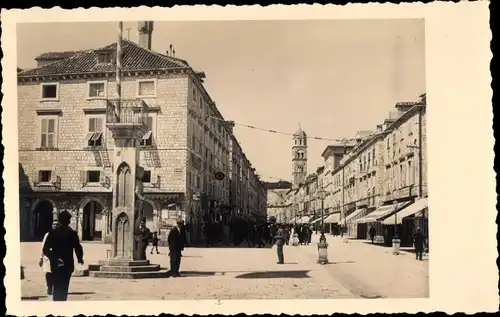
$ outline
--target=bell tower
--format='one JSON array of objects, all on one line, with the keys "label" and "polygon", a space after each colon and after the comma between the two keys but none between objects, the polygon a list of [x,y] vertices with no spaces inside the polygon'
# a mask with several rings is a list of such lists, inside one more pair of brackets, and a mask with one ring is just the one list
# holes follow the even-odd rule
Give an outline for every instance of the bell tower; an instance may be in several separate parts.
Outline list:
[{"label": "bell tower", "polygon": [[292,165],[293,185],[294,190],[299,187],[299,185],[305,181],[307,174],[307,136],[305,132],[301,128],[300,123],[298,130],[294,133],[293,137],[292,156]]}]

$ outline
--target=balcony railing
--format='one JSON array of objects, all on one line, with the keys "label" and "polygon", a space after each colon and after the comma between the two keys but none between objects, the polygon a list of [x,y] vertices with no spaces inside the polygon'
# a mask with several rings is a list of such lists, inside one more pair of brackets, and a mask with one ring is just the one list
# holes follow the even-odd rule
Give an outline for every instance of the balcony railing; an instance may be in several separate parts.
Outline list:
[{"label": "balcony railing", "polygon": [[147,104],[143,100],[139,99],[108,99],[106,109],[106,123],[144,124],[145,126],[147,123],[147,119],[149,110]]}]

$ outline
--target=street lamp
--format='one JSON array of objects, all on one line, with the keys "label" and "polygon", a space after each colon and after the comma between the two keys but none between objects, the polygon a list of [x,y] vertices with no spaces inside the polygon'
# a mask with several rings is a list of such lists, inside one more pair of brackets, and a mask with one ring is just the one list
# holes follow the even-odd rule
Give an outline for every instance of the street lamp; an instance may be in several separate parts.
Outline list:
[{"label": "street lamp", "polygon": [[324,201],[326,197],[326,191],[322,188],[320,188],[317,192],[317,198],[321,200],[321,235],[319,239],[318,248],[318,263],[321,264],[327,264],[328,262],[328,255],[327,251],[328,245],[324,234],[325,230],[324,223]]},{"label": "street lamp", "polygon": [[[392,241],[393,253],[394,255],[398,255],[400,252],[400,244],[401,242],[398,235],[398,234],[397,214],[397,213],[394,214],[395,218],[395,233]],[[398,205],[398,201],[394,199],[393,203],[393,207],[394,213],[397,209]]]}]

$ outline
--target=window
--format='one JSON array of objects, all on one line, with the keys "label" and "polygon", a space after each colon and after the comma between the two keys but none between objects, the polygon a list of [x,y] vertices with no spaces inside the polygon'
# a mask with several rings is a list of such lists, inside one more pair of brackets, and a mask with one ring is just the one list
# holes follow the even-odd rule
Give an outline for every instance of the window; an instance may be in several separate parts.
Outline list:
[{"label": "window", "polygon": [[43,148],[55,148],[56,146],[56,119],[54,118],[44,118],[42,119],[41,120],[41,136],[40,147]]},{"label": "window", "polygon": [[196,88],[194,86],[192,91],[193,101],[196,101],[196,94],[197,96],[196,92]]},{"label": "window", "polygon": [[106,82],[89,82],[88,85],[88,97],[91,98],[105,98],[106,96]]},{"label": "window", "polygon": [[143,136],[141,143],[142,146],[151,146],[153,143],[153,117],[149,116],[148,116],[146,120],[146,125],[148,130]]},{"label": "window", "polygon": [[41,87],[41,94],[42,99],[46,99],[53,100],[58,99],[58,83],[43,83]]},{"label": "window", "polygon": [[39,170],[38,181],[40,183],[47,183],[51,182],[52,175],[52,171],[48,170],[41,170],[40,172]]},{"label": "window", "polygon": [[142,81],[138,81],[138,91],[137,95],[141,97],[151,97],[156,95],[156,82],[153,80],[140,80]]},{"label": "window", "polygon": [[87,171],[86,175],[87,177],[86,182],[89,183],[99,183],[100,179],[100,171]]},{"label": "window", "polygon": [[88,118],[88,128],[86,138],[87,146],[95,147],[98,146],[103,146],[104,119],[100,117],[90,117],[92,118]]},{"label": "window", "polygon": [[143,177],[142,178],[142,182],[145,183],[151,183],[151,171],[144,171]]},{"label": "window", "polygon": [[113,52],[100,52],[98,55],[98,63],[101,64],[109,64],[113,63]]},{"label": "window", "polygon": [[200,95],[199,101],[199,105],[200,109],[203,109],[203,99]]}]

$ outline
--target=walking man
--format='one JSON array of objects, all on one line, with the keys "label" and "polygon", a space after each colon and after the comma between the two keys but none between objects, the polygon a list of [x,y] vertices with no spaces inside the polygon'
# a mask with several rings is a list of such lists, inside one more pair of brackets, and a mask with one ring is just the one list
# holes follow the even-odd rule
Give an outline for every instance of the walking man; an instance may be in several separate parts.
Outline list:
[{"label": "walking man", "polygon": [[422,258],[424,250],[425,238],[421,232],[421,228],[417,228],[416,232],[413,239],[416,256],[416,260],[418,260],[422,261]]},{"label": "walking man", "polygon": [[77,233],[69,226],[71,218],[71,214],[67,211],[62,211],[58,216],[58,227],[49,233],[43,247],[43,253],[49,260],[51,264],[52,279],[53,285],[53,301],[67,301],[70,280],[74,269],[74,261],[73,252],[75,253],[79,264],[83,265],[83,249],[80,243]]},{"label": "walking man", "polygon": [[369,234],[372,244],[374,243],[374,239],[376,234],[376,231],[374,227],[372,225],[371,228],[369,230]]},{"label": "walking man", "polygon": [[170,231],[167,239],[170,253],[169,252],[170,260],[170,273],[172,277],[179,277],[181,276],[179,272],[181,259],[182,255],[182,251],[184,248],[184,240],[181,235],[179,227],[182,223],[182,220],[179,220],[174,227]]},{"label": "walking man", "polygon": [[[46,283],[47,289],[47,293],[48,295],[52,295],[53,291],[53,281],[50,263],[50,261],[48,257],[44,255],[43,250],[45,243],[50,232],[47,232],[44,237],[42,243],[41,253],[39,263],[39,265],[42,269],[45,274]],[[58,226],[58,222],[59,221],[55,220],[52,225],[52,230],[56,229]]]},{"label": "walking man", "polygon": [[283,249],[285,242],[286,237],[285,234],[284,229],[280,226],[278,230],[277,231],[276,236],[274,237],[276,242],[277,250],[278,261],[277,264],[284,264],[284,256]]},{"label": "walking man", "polygon": [[156,249],[156,253],[159,254],[158,248],[158,244],[159,240],[158,237],[157,232],[153,232],[155,233],[152,233],[152,245],[151,254],[153,254],[153,250]]}]

